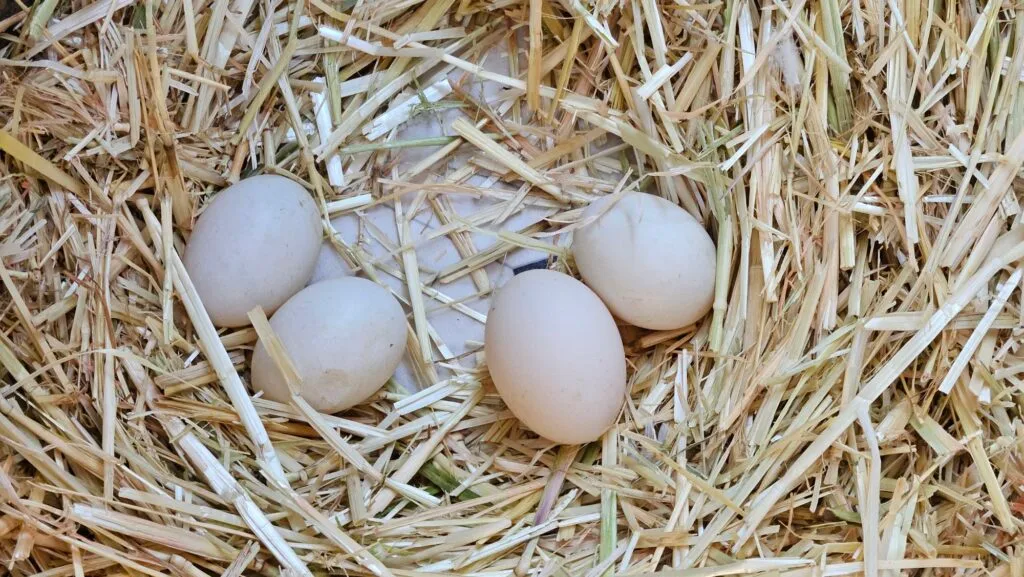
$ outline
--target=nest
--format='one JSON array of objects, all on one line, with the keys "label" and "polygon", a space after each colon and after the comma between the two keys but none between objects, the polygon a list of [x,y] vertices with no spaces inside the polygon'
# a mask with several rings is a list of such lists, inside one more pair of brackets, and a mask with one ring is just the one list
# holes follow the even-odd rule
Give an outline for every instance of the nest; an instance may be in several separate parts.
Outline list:
[{"label": "nest", "polygon": [[[0,562],[10,575],[405,575],[717,577],[753,573],[785,577],[918,574],[1024,577],[1024,419],[1021,284],[1024,129],[1024,11],[1017,3],[964,1],[408,0],[38,1],[33,7],[0,5]],[[430,330],[437,307],[463,311],[487,298],[486,267],[522,247],[554,255],[550,265],[573,272],[567,242],[582,205],[631,188],[659,193],[703,220],[718,245],[718,278],[713,312],[698,325],[664,333],[624,328],[631,396],[612,431],[585,447],[554,447],[518,424],[498,398],[473,342],[460,354]],[[412,393],[393,383],[359,408],[334,416],[264,400],[247,388],[249,353],[265,320],[254,314],[255,328],[217,332],[206,316],[178,256],[196,217],[215,191],[253,172],[280,173],[303,183],[320,204],[326,235],[340,260],[373,280],[399,279],[409,318],[409,364],[422,389]],[[400,239],[384,259],[335,231],[330,218],[349,215],[374,237],[367,215],[380,206],[393,211]],[[414,219],[426,211],[460,253],[450,268],[429,271],[416,260],[425,236]],[[545,215],[527,227],[497,230],[489,226],[533,207]],[[465,275],[484,285],[469,297],[450,297],[445,284]],[[401,131],[421,118],[436,118],[441,133],[413,138]],[[490,204],[469,216],[451,208],[460,195]],[[504,71],[488,67],[485,56],[497,46],[509,53]],[[497,101],[479,97],[481,82],[497,88]]]}]

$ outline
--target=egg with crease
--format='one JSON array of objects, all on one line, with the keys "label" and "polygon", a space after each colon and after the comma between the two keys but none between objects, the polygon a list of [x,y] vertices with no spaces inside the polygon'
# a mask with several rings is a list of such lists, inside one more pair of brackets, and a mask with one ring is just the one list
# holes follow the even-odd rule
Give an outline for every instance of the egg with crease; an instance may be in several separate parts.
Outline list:
[{"label": "egg with crease", "polygon": [[[293,362],[301,379],[301,396],[318,411],[328,413],[341,411],[363,402],[381,388],[393,374],[404,353],[407,333],[406,317],[401,306],[388,290],[368,280],[356,277],[342,277],[323,281],[305,288],[290,299],[271,317],[270,324]],[[252,385],[270,400],[288,404],[291,392],[282,374],[261,341],[255,348],[252,361]]]},{"label": "egg with crease", "polygon": [[574,233],[572,249],[577,267],[585,283],[597,293],[615,316],[633,325],[648,329],[661,330],[677,329],[695,323],[707,314],[713,304],[716,273],[716,247],[704,227],[686,211],[672,202],[651,194],[636,192],[628,193],[609,206],[612,197],[601,198],[586,208],[581,217],[583,226]]},{"label": "egg with crease", "polygon": [[275,175],[261,175],[242,180],[217,194],[197,220],[184,253],[183,262],[205,308],[215,326],[236,327],[250,324],[246,313],[258,305],[269,315],[303,287],[313,274],[321,244],[320,216],[313,199],[301,185],[287,178]]},{"label": "egg with crease", "polygon": [[492,381],[507,406],[522,423],[544,438],[563,444],[580,444],[596,440],[614,424],[624,402],[626,393],[626,368],[623,346],[614,320],[599,298],[586,286],[568,275],[548,270],[532,270],[514,276],[493,297],[485,332],[485,354]]}]

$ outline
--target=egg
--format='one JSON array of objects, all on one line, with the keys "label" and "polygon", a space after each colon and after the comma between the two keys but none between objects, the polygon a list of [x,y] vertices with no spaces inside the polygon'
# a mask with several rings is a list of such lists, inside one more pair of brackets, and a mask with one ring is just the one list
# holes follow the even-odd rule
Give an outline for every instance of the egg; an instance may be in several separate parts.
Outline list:
[{"label": "egg", "polygon": [[676,329],[695,323],[708,313],[713,304],[716,273],[716,247],[702,225],[682,208],[658,196],[637,192],[626,194],[609,208],[610,196],[593,203],[582,212],[583,225],[574,235],[572,249],[579,272],[586,284],[596,292],[615,316],[631,324],[648,329],[663,330]]},{"label": "egg", "polygon": [[307,281],[307,286],[329,279],[343,277],[352,275],[352,271],[348,264],[338,252],[338,251],[329,241],[324,241],[321,246],[311,278]]},{"label": "egg", "polygon": [[[385,384],[395,370],[404,353],[407,330],[406,318],[402,307],[389,291],[370,281],[356,277],[343,277],[323,281],[305,288],[288,300],[270,319],[270,324],[292,360],[302,381],[301,396],[319,412],[334,413],[352,407],[367,399]],[[287,403],[292,395],[282,374],[262,343],[257,343],[252,360],[252,385],[270,400]]]},{"label": "egg", "polygon": [[614,424],[625,399],[626,391],[626,367],[623,347],[614,319],[597,296],[583,284],[570,276],[549,270],[531,270],[514,276],[493,297],[485,332],[485,355],[492,380],[504,402],[516,417],[536,433],[552,441],[568,444],[579,444],[596,440]]},{"label": "egg", "polygon": [[259,304],[269,315],[304,286],[314,272],[321,243],[320,216],[313,199],[302,186],[284,177],[273,175],[261,175],[242,180],[217,194],[196,222],[183,257],[185,267],[208,313],[216,326],[237,327],[249,324],[247,312]]}]

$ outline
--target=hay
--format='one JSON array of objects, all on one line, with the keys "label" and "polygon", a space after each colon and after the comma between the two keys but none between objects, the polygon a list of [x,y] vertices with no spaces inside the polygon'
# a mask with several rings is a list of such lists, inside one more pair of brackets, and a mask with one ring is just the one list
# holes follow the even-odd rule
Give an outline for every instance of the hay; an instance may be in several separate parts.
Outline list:
[{"label": "hay", "polygon": [[[46,2],[0,9],[0,563],[11,575],[412,575],[721,577],[748,573],[792,577],[899,574],[1024,576],[1024,364],[1021,284],[1024,252],[1024,7],[1009,2],[935,1],[442,0]],[[566,236],[579,226],[579,208],[596,198],[635,189],[655,191],[701,217],[716,239],[719,266],[713,312],[697,326],[653,333],[622,327],[629,358],[631,395],[615,428],[591,446],[554,448],[519,426],[492,389],[474,344],[446,343],[431,319],[439,308],[485,323],[480,304],[495,284],[486,269],[525,248],[572,272]],[[255,328],[219,333],[208,319],[178,255],[195,217],[215,190],[256,171],[281,173],[305,184],[320,204],[326,235],[346,265],[379,282],[398,278],[409,316],[409,363],[424,388],[411,393],[394,384],[343,416],[320,415],[299,398],[286,407],[250,395],[245,364],[257,334],[276,342],[261,310],[251,312]],[[448,238],[458,257],[437,270],[424,268],[420,248]],[[333,217],[354,218],[364,241],[348,242],[334,230]],[[439,135],[402,132],[425,117],[441,124]],[[371,215],[385,206],[398,237],[390,240]],[[469,277],[477,293],[452,297],[450,283]],[[501,71],[486,61],[496,47],[512,51]],[[532,209],[544,218],[521,226],[515,217]],[[467,197],[485,204],[473,214],[459,208]],[[370,241],[384,245],[384,258],[365,248]],[[439,223],[425,231],[421,214]]]}]

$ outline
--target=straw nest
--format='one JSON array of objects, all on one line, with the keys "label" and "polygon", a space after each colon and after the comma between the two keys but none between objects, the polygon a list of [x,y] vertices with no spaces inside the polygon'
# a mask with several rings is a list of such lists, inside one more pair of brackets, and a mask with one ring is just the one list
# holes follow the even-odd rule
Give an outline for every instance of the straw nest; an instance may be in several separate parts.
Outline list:
[{"label": "straw nest", "polygon": [[[797,577],[852,575],[1024,575],[1024,420],[1021,283],[1024,128],[1024,8],[1010,1],[835,0],[355,0],[39,1],[31,8],[5,1],[0,34],[0,560],[11,575],[414,575],[714,577],[753,573]],[[582,206],[597,197],[633,188],[657,191],[702,218],[718,244],[719,279],[713,313],[697,326],[665,334],[625,330],[632,394],[614,430],[587,447],[552,447],[519,426],[498,399],[477,356],[447,358],[423,311],[444,301],[445,279],[416,265],[417,210],[449,217],[446,234],[462,243],[457,274],[473,274],[514,247],[539,247],[561,256],[551,265],[573,269],[563,242]],[[245,387],[255,329],[216,333],[203,312],[178,256],[192,222],[212,193],[256,169],[297,178],[317,197],[338,253],[369,275],[398,275],[408,287],[410,356],[427,388],[413,395],[393,385],[357,409],[336,417],[263,401]],[[360,246],[334,237],[327,217],[395,202],[409,192],[419,201],[397,212],[405,237],[390,259],[370,259]],[[500,233],[483,253],[465,239],[526,206],[548,207],[546,219],[526,229]],[[441,107],[458,111],[442,136],[412,142],[395,136],[403,123]],[[502,207],[472,218],[453,218],[444,200],[455,193],[475,195]],[[482,69],[483,54],[498,45],[511,51],[507,72]],[[484,80],[501,88],[500,108],[463,89]],[[511,194],[464,184],[475,175],[506,185]],[[402,153],[431,144],[417,166],[401,168]],[[445,77],[458,79],[443,98],[429,88]]]}]

